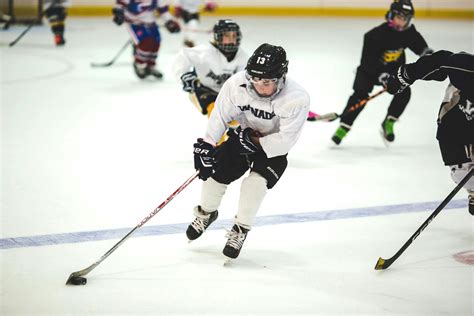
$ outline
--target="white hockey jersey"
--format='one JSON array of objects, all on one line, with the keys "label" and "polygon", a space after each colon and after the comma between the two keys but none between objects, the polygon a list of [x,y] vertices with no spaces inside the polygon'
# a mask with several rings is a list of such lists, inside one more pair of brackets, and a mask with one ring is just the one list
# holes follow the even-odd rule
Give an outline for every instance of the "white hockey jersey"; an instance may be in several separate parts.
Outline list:
[{"label": "white hockey jersey", "polygon": [[172,18],[170,13],[168,11],[168,1],[160,0],[116,0],[116,6],[124,9],[125,18],[126,22],[136,24],[150,24],[156,22],[156,15],[155,11],[158,10],[161,12],[161,16],[167,21]]},{"label": "white hockey jersey", "polygon": [[244,69],[247,63],[249,56],[240,47],[238,50],[233,60],[229,62],[223,54],[215,46],[209,43],[190,48],[185,48],[180,52],[173,65],[173,71],[178,79],[185,73],[194,69],[201,83],[205,86],[219,93],[219,91],[226,80],[236,73]]},{"label": "white hockey jersey", "polygon": [[52,4],[55,5],[57,5],[65,7],[70,7],[72,4],[72,0],[59,0],[61,1],[55,0],[53,4],[53,0],[45,0],[44,3],[43,10],[44,8],[48,8],[48,6]]},{"label": "white hockey jersey", "polygon": [[217,144],[226,130],[229,122],[233,120],[238,121],[242,129],[249,127],[261,133],[260,143],[263,150],[269,158],[286,154],[293,147],[300,135],[308,114],[310,102],[309,94],[303,88],[290,78],[286,78],[286,82],[282,90],[271,100],[253,99],[247,91],[246,84],[245,71],[241,71],[230,78],[225,82],[217,98],[207,126],[205,140],[213,145]]}]

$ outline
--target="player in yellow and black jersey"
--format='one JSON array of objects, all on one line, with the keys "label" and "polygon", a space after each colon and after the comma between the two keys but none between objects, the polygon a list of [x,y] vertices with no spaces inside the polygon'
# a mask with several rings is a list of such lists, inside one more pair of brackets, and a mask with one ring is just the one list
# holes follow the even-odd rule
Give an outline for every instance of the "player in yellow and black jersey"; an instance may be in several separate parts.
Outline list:
[{"label": "player in yellow and black jersey", "polygon": [[[353,86],[354,92],[349,99],[341,117],[340,125],[331,139],[338,145],[349,131],[355,120],[364,107],[360,107],[353,111],[347,111],[353,106],[362,100],[367,98],[375,85],[382,85],[391,73],[406,62],[404,49],[408,48],[418,55],[422,56],[434,52],[428,46],[425,40],[411,22],[414,15],[414,9],[410,0],[395,0],[386,15],[386,22],[374,28],[365,34],[361,62],[357,70]],[[405,89],[403,92],[394,96],[388,109],[387,114],[382,123],[382,135],[386,141],[392,142],[395,136],[393,130],[394,124],[401,115],[409,101],[411,93],[409,89]]]}]

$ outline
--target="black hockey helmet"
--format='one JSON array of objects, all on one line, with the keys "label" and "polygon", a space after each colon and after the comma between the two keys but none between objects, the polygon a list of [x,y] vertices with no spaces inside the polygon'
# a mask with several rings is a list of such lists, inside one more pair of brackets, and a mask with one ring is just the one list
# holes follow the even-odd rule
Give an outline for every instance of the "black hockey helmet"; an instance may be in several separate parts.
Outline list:
[{"label": "black hockey helmet", "polygon": [[[237,52],[238,48],[239,48],[242,36],[239,25],[234,21],[230,19],[221,19],[216,22],[213,28],[215,45],[224,53],[233,53]],[[223,35],[227,32],[236,32],[236,44],[222,44]]]},{"label": "black hockey helmet", "polygon": [[386,20],[390,23],[393,19],[395,15],[398,15],[403,17],[407,20],[407,24],[404,29],[408,28],[410,26],[411,20],[414,16],[415,13],[413,5],[411,1],[412,0],[394,0],[394,1],[391,5],[389,10],[386,15]]},{"label": "black hockey helmet", "polygon": [[286,57],[286,51],[280,46],[276,46],[266,43],[259,46],[252,55],[249,59],[246,67],[246,71],[249,76],[254,77],[266,79],[281,78],[285,76],[288,70],[288,61]]},{"label": "black hockey helmet", "polygon": [[[278,94],[284,87],[286,80],[286,74],[288,71],[288,65],[289,61],[287,60],[286,51],[280,46],[276,46],[266,43],[259,46],[248,60],[246,68],[247,90],[252,97],[259,99],[266,99],[271,98]],[[259,83],[270,84],[272,81],[276,84],[274,92],[270,95],[262,95],[257,92],[254,85]]]}]

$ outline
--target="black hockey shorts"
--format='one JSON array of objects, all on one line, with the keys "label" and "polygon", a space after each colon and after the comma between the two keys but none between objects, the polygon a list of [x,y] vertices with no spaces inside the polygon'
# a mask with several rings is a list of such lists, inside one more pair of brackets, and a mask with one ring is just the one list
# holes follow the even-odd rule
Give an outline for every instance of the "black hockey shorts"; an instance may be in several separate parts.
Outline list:
[{"label": "black hockey shorts", "polygon": [[266,154],[262,150],[254,154],[248,155],[243,155],[239,154],[240,146],[241,146],[237,137],[234,132],[230,132],[229,139],[218,148],[216,156],[216,170],[212,178],[220,183],[229,184],[243,176],[249,169],[259,174],[267,180],[267,188],[270,189],[275,186],[287,167],[287,155],[285,155],[268,158]]}]

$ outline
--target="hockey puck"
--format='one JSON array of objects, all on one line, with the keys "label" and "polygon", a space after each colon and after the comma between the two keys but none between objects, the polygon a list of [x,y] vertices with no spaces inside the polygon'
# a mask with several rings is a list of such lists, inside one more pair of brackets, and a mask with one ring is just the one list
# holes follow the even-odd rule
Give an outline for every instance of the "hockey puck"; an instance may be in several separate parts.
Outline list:
[{"label": "hockey puck", "polygon": [[87,279],[86,278],[77,276],[78,277],[72,277],[69,279],[67,284],[78,285],[85,285],[87,283]]}]

